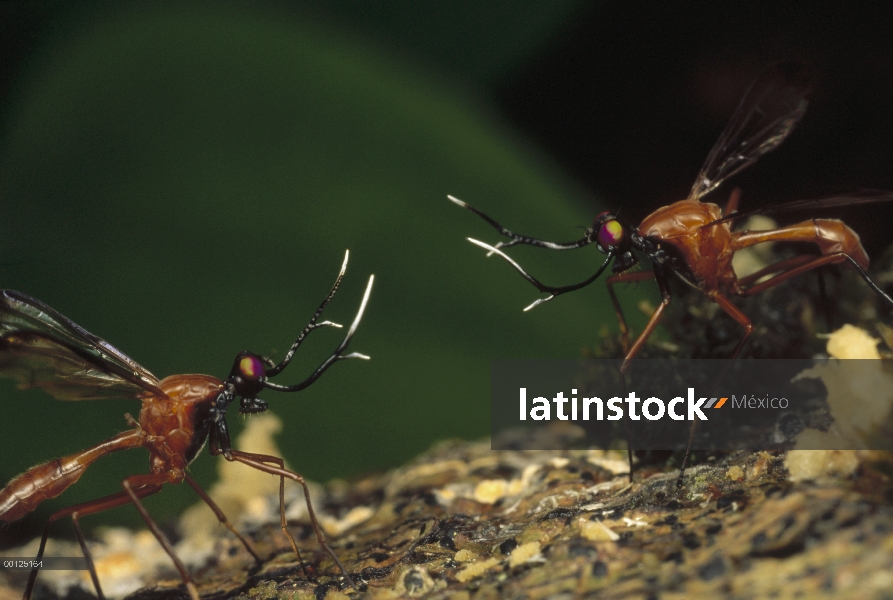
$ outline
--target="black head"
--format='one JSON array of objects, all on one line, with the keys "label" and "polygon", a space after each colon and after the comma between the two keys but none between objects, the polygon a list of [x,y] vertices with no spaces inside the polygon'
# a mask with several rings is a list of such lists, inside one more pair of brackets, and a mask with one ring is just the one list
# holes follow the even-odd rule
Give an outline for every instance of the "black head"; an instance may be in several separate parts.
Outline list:
[{"label": "black head", "polygon": [[589,232],[589,236],[590,240],[595,242],[599,250],[603,253],[608,254],[612,253],[624,243],[628,244],[626,228],[617,220],[616,215],[609,211],[604,211],[596,217]]},{"label": "black head", "polygon": [[231,451],[231,441],[225,416],[228,408],[236,398],[240,398],[239,413],[244,414],[256,414],[264,412],[268,409],[268,404],[256,396],[268,385],[267,365],[269,361],[249,351],[243,351],[236,356],[230,374],[223,383],[222,390],[217,397],[211,412],[213,423],[210,428],[211,454],[222,454],[229,459]]},{"label": "black head", "polygon": [[212,411],[214,424],[210,432],[212,453],[222,453],[228,456],[231,448],[225,417],[226,410],[236,398],[240,398],[239,413],[244,414],[255,414],[265,412],[269,404],[257,397],[264,389],[288,393],[301,391],[312,384],[335,363],[345,359],[354,358],[368,359],[368,356],[357,353],[345,353],[358,327],[370,295],[374,276],[370,276],[360,307],[346,335],[330,356],[326,359],[308,376],[298,383],[291,385],[283,385],[270,380],[285,369],[309,333],[319,328],[330,327],[341,328],[339,324],[328,321],[317,322],[323,311],[336,292],[346,271],[348,256],[346,252],[341,270],[333,286],[328,294],[279,364],[249,351],[243,351],[236,355],[229,375],[223,383],[223,389],[217,397]]},{"label": "black head", "polygon": [[635,242],[638,236],[635,230],[624,225],[616,219],[616,215],[608,211],[599,214],[594,221],[589,234],[590,239],[595,242],[599,251],[614,257],[612,272],[619,273],[626,271],[638,263],[638,259],[633,250],[637,245]]},{"label": "black head", "polygon": [[240,396],[240,403],[239,412],[243,414],[255,414],[265,412],[268,408],[268,404],[256,396],[264,388],[267,381],[266,365],[268,361],[257,355],[247,351],[243,351],[236,356],[229,376],[225,382],[225,387],[232,390],[234,396]]}]

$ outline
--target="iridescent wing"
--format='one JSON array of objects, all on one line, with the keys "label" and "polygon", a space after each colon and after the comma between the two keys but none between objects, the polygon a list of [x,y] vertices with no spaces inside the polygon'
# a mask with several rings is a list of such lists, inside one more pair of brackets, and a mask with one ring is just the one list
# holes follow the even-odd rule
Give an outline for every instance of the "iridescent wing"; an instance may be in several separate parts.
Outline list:
[{"label": "iridescent wing", "polygon": [[119,397],[137,398],[149,395],[165,396],[158,386],[159,381],[154,375],[104,340],[92,334],[40,301],[12,290],[1,290],[0,295],[0,375],[16,380],[20,389],[40,387],[58,399],[73,400]]},{"label": "iridescent wing", "polygon": [[690,192],[689,199],[697,200],[717,187],[726,179],[749,166],[764,154],[774,149],[785,140],[804,114],[808,104],[806,97],[808,90],[808,71],[804,65],[797,63],[777,63],[769,67],[752,83],[722,134],[710,152]]},{"label": "iridescent wing", "polygon": [[836,207],[893,201],[893,191],[879,190],[872,190],[860,190],[845,194],[832,196],[816,199],[798,200],[780,204],[772,205],[746,212],[735,212],[702,226],[703,228],[756,215],[777,214],[807,209],[816,210]]}]

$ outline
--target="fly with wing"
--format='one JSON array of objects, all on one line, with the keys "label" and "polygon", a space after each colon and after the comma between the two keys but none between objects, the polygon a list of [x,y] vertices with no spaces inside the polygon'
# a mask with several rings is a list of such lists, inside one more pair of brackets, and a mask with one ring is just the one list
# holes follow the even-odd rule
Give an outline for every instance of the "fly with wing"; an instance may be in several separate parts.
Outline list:
[{"label": "fly with wing", "polygon": [[[638,227],[622,224],[610,210],[599,214],[581,239],[565,243],[555,243],[518,234],[506,228],[485,213],[450,195],[450,201],[477,214],[509,240],[492,245],[468,237],[470,242],[508,261],[526,280],[548,296],[529,304],[526,311],[559,295],[583,288],[593,282],[611,265],[612,275],[605,280],[620,327],[624,358],[620,371],[625,373],[659,323],[672,297],[668,281],[672,274],[703,293],[743,327],[744,334],[729,357],[736,358],[754,329],[750,320],[728,297],[746,297],[759,293],[800,274],[833,263],[854,269],[888,306],[893,307],[893,300],[867,274],[869,259],[856,233],[838,219],[811,219],[786,227],[765,231],[732,231],[732,221],[754,213],[738,213],[739,190],[733,191],[724,209],[701,198],[783,142],[802,118],[807,107],[808,71],[799,63],[778,63],[767,68],[751,85],[716,144],[710,152],[686,199],[653,211]],[[573,250],[593,243],[606,257],[593,276],[579,283],[558,287],[545,285],[529,274],[501,249],[521,244],[554,250]],[[614,284],[647,280],[654,278],[663,297],[642,331],[630,346],[630,331],[613,288]],[[804,254],[780,261],[739,279],[732,266],[732,256],[740,249],[770,241],[805,242],[817,245],[821,255]],[[871,190],[813,200],[803,200],[755,211],[763,214],[893,200],[893,192]],[[628,273],[639,262],[637,252],[645,255],[653,265],[651,270]],[[688,448],[681,468],[684,474]],[[630,475],[632,479],[632,457],[630,449]]]},{"label": "fly with wing", "polygon": [[[12,290],[0,290],[0,375],[15,378],[21,388],[39,387],[63,401],[116,397],[141,399],[142,407],[138,420],[124,415],[132,428],[84,451],[39,465],[14,478],[0,493],[0,523],[15,521],[75,483],[92,462],[114,451],[143,447],[150,452],[150,473],[128,476],[122,481],[123,491],[57,511],[51,516],[42,536],[37,558],[42,558],[51,522],[70,516],[99,598],[104,596],[79,524],[80,517],[132,503],[173,562],[193,600],[199,600],[197,588],[168,540],[143,506],[141,499],[161,491],[164,484],[188,483],[213,511],[220,522],[235,534],[255,561],[262,562],[247,539],[234,528],[220,509],[186,471],[189,464],[208,441],[211,453],[280,477],[280,526],[288,538],[306,576],[310,577],[285,518],[284,479],[290,479],[302,485],[310,520],[320,546],[329,554],[351,587],[354,583],[332,549],[327,545],[310,500],[309,490],[302,476],[284,468],[283,459],[275,456],[242,452],[232,448],[225,415],[229,405],[239,398],[239,413],[250,414],[266,411],[269,405],[256,395],[265,389],[283,392],[298,392],[310,386],[334,363],[347,358],[369,358],[359,353],[345,353],[360,323],[371,292],[374,276],[370,276],[356,316],[339,346],[305,380],[293,385],[283,385],[269,380],[285,369],[308,334],[319,327],[342,327],[330,321],[317,322],[339,288],[349,260],[346,251],[342,267],[330,291],[280,363],[247,351],[239,352],[225,381],[209,375],[174,375],[161,380],[107,342],[90,333],[40,301]],[[38,572],[36,568],[31,574],[23,597],[30,598]]]}]

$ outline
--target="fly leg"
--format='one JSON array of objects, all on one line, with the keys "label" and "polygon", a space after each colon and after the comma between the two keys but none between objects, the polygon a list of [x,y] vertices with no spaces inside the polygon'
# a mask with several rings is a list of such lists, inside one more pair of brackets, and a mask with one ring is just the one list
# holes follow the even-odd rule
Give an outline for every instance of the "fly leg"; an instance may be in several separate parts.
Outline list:
[{"label": "fly leg", "polygon": [[[104,600],[104,597],[90,552],[87,547],[86,542],[79,524],[79,518],[130,503],[132,498],[125,492],[120,492],[108,496],[62,509],[51,515],[44,529],[36,558],[38,561],[42,558],[49,533],[50,525],[57,520],[70,516],[72,520],[77,538],[88,567],[94,587],[100,600]],[[159,484],[144,486],[132,491],[141,498],[157,493],[163,487]],[[22,600],[30,600],[35,583],[39,568],[35,568],[31,571],[27,585]]]},{"label": "fly leg", "polygon": [[[797,256],[777,262],[738,280],[739,287],[745,290],[751,287],[756,282],[770,274],[788,271],[804,264],[808,263],[816,258],[815,256],[806,254]],[[828,331],[830,332],[833,328],[833,323],[822,269],[817,270],[820,296],[822,304],[822,311],[824,315]]]},{"label": "fly leg", "polygon": [[773,274],[791,270],[804,264],[808,263],[816,258],[814,255],[805,254],[778,261],[738,280],[739,285],[745,289],[751,288],[754,283],[767,276]]},{"label": "fly leg", "polygon": [[[743,279],[739,282],[740,288],[738,294],[745,297],[759,293],[798,275],[828,264],[837,264],[846,263],[847,267],[854,269],[872,289],[888,306],[893,307],[893,299],[880,288],[867,274],[869,259],[856,234],[841,221],[828,219],[814,219],[780,229],[766,231],[744,232],[733,235],[733,246],[734,250],[769,241],[795,241],[816,243],[823,255],[816,257],[806,255],[781,261]],[[762,277],[772,273],[779,273],[769,280],[759,283],[753,283]]]},{"label": "fly leg", "polygon": [[611,276],[606,279],[606,284],[620,327],[622,348],[624,353],[629,353],[629,344],[630,330],[625,320],[622,309],[617,299],[613,286],[617,283],[626,283],[643,281],[655,277],[654,271],[642,271],[629,274],[623,273]]},{"label": "fly leg", "polygon": [[[308,581],[314,581],[315,579],[312,574],[308,571],[292,534],[288,529],[284,506],[284,477],[280,476],[279,496],[280,502],[280,527],[289,540],[298,560],[303,572]],[[264,463],[271,463],[280,469],[284,469],[284,460],[280,458],[268,455],[243,452],[232,450],[231,452],[235,454],[237,452],[242,456]]]},{"label": "fly leg", "polygon": [[[733,250],[769,241],[795,241],[815,243],[822,252],[822,256],[803,255],[780,261],[739,280],[737,293],[744,298],[771,288],[793,277],[828,264],[838,264],[847,262],[848,266],[856,270],[869,285],[889,306],[893,306],[893,301],[867,274],[868,258],[855,233],[840,220],[813,219],[788,227],[766,231],[745,232],[733,234]],[[729,358],[736,358],[754,329],[749,318],[720,293],[714,293],[710,296],[733,318],[744,328],[745,333]],[[695,432],[697,421],[693,421],[678,483],[681,484]],[[765,282],[754,283],[771,274],[776,274]]]},{"label": "fly leg", "polygon": [[233,526],[219,507],[189,474],[185,474],[185,480],[199,496],[211,509],[215,514],[221,524],[225,526],[236,536],[259,565],[262,561],[246,538],[243,537]]},{"label": "fly leg", "polygon": [[[632,364],[632,359],[637,355],[660,321],[666,308],[669,304],[671,297],[665,274],[659,265],[655,263],[653,271],[636,273],[632,274],[626,281],[639,281],[654,277],[658,284],[662,297],[661,302],[652,314],[648,322],[631,347],[626,353],[619,371],[619,379],[622,391],[622,395],[626,395],[626,386],[625,381],[626,373]],[[625,332],[625,339],[624,346],[628,345],[628,330],[619,305],[612,290],[611,285],[619,276],[612,276],[607,281],[610,294],[622,328]],[[627,420],[627,444],[629,468],[629,479],[632,484],[634,474],[633,457],[633,445],[632,434]]]},{"label": "fly leg", "polygon": [[836,253],[813,258],[796,267],[783,272],[768,280],[741,291],[740,295],[744,297],[753,295],[775,286],[793,277],[828,264],[837,264],[849,261],[849,265],[856,270],[863,279],[872,289],[889,307],[893,307],[893,299],[874,282],[857,260],[850,255],[843,252]]},{"label": "fly leg", "polygon": [[718,303],[723,310],[743,327],[745,333],[729,357],[730,360],[736,358],[740,352],[753,331],[753,325],[749,318],[728,299],[723,295],[719,293],[714,293],[712,299]]},{"label": "fly leg", "polygon": [[139,489],[156,486],[159,490],[162,484],[171,482],[171,474],[162,473],[158,474],[146,474],[129,476],[123,480],[122,485],[127,495],[159,543],[172,560],[181,577],[190,596],[194,600],[200,600],[196,587],[184,565],[176,554],[171,544],[140,501]]},{"label": "fly leg", "polygon": [[240,462],[261,471],[280,476],[280,515],[282,529],[290,540],[294,550],[298,557],[303,569],[304,565],[293,537],[287,528],[284,509],[284,478],[288,478],[298,483],[302,486],[310,520],[320,546],[328,553],[350,585],[359,591],[349,574],[326,541],[313,508],[308,487],[304,479],[300,474],[284,469],[282,459],[274,456],[259,454],[248,453],[235,450],[231,450],[231,454],[226,459]]},{"label": "fly leg", "polygon": [[[662,298],[661,302],[652,314],[645,327],[626,354],[620,369],[621,376],[630,368],[632,359],[638,354],[659,323],[667,306],[670,302],[671,296],[665,273],[659,265],[655,264],[653,272],[632,274],[627,280],[639,281],[654,277],[660,290]],[[623,326],[626,326],[612,291],[611,295]],[[607,280],[610,284],[618,276],[613,276]]]},{"label": "fly leg", "polygon": [[[721,381],[732,360],[736,358],[743,348],[753,331],[753,325],[749,318],[726,297],[717,292],[711,295],[712,299],[730,316],[742,326],[744,330],[744,334],[725,363],[726,365],[714,380],[713,388]],[[684,475],[697,427],[697,420],[693,419],[690,427],[689,436],[680,469],[680,473],[677,482],[677,487],[681,487],[683,481]]]},{"label": "fly leg", "polygon": [[[806,221],[778,229],[763,231],[752,231],[733,233],[732,246],[733,251],[761,243],[773,241],[798,242],[810,242],[816,244],[823,255],[836,255],[841,253],[851,257],[854,262],[864,270],[868,268],[869,260],[857,234],[841,221],[832,219],[811,219]],[[833,262],[843,262],[842,257]]]}]

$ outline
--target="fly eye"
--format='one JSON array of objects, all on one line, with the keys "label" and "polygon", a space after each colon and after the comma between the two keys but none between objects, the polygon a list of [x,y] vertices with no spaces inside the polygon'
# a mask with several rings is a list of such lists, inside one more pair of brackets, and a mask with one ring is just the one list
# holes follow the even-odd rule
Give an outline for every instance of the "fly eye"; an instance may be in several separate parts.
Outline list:
[{"label": "fly eye", "polygon": [[609,248],[618,246],[623,241],[624,235],[624,230],[622,225],[615,219],[609,219],[602,223],[598,231],[598,244],[604,248]]},{"label": "fly eye", "polygon": [[244,356],[239,362],[239,366],[238,366],[240,375],[247,380],[256,381],[265,375],[265,369],[261,360],[254,356]]}]

